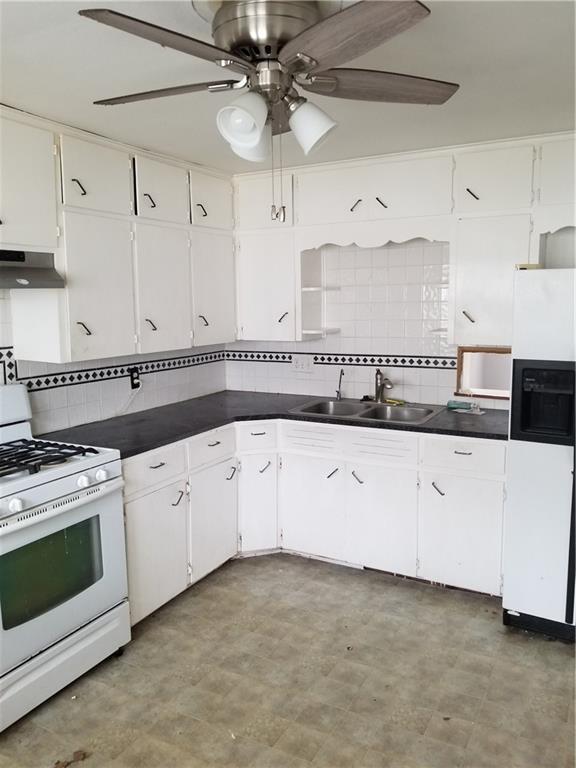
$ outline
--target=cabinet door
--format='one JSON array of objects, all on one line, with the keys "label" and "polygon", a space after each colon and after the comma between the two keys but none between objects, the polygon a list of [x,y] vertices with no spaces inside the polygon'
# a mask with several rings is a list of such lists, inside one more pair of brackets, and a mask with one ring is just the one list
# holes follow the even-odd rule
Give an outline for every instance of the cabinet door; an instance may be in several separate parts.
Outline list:
[{"label": "cabinet door", "polygon": [[191,347],[190,315],[191,311],[189,254],[188,235],[186,231],[159,226],[143,224],[139,222],[136,226],[135,251],[137,310],[137,322],[140,352],[154,352]]},{"label": "cabinet door", "polygon": [[227,229],[231,229],[233,225],[232,206],[232,185],[229,180],[202,174],[194,171],[190,175],[190,185],[192,221],[193,225]]},{"label": "cabinet door", "polygon": [[132,625],[136,623],[185,589],[188,581],[187,526],[187,497],[185,491],[185,480],[181,481],[125,504],[126,535],[129,599]]},{"label": "cabinet door", "polygon": [[389,162],[372,166],[369,187],[364,194],[368,197],[367,206],[367,217],[377,219],[411,216],[419,216],[449,214],[452,208],[452,182],[453,162],[451,156],[447,156],[420,160]]},{"label": "cabinet door", "polygon": [[53,248],[56,244],[57,234],[55,160],[54,151],[54,136],[50,132],[9,120],[1,120],[0,125],[0,244],[12,246],[44,246]]},{"label": "cabinet door", "polygon": [[362,464],[349,464],[347,468],[347,560],[363,566],[410,576],[416,576],[417,538],[417,471]]},{"label": "cabinet door", "polygon": [[124,151],[66,136],[61,136],[62,158],[62,177],[63,201],[67,205],[119,214],[131,214],[133,210],[131,193],[132,183],[131,155]]},{"label": "cabinet door", "polygon": [[506,149],[488,150],[458,154],[456,158],[455,185],[455,207],[458,212],[475,212],[527,208],[532,204],[532,186],[534,151],[531,145]]},{"label": "cabinet door", "polygon": [[295,341],[295,260],[293,234],[287,231],[247,234],[240,235],[237,261],[239,313],[239,337],[248,340],[281,341]]},{"label": "cabinet door", "polygon": [[129,222],[81,213],[66,212],[64,216],[66,263],[66,275],[72,360],[92,359],[132,354],[136,351],[135,336],[131,228]]},{"label": "cabinet door", "polygon": [[501,571],[503,482],[439,473],[423,472],[421,478],[418,523],[418,577],[437,582],[492,594],[499,594],[501,587]]},{"label": "cabinet door", "polygon": [[137,200],[137,212],[140,217],[178,223],[190,223],[188,174],[185,169],[170,165],[145,157],[136,156],[135,160]]},{"label": "cabinet door", "polygon": [[540,184],[539,203],[545,205],[567,204],[574,202],[576,198],[575,189],[575,147],[573,139],[546,143],[541,146]]},{"label": "cabinet door", "polygon": [[192,582],[199,580],[237,554],[238,548],[237,503],[237,470],[235,460],[231,459],[200,471],[192,475],[190,481],[190,545],[192,576]]},{"label": "cabinet door", "polygon": [[[272,181],[270,176],[246,179],[241,177],[237,180],[236,210],[237,216],[237,227],[242,230],[280,228],[285,228],[291,226],[293,221],[292,182],[292,174],[283,174],[281,183],[277,178],[275,182],[275,194],[273,198]],[[286,209],[285,223],[271,218],[271,207],[274,202],[278,207],[282,201]]]},{"label": "cabinet door", "polygon": [[371,209],[370,187],[373,174],[372,168],[363,167],[303,173],[297,178],[297,220],[299,225],[313,225],[337,222],[350,222],[367,220]]},{"label": "cabinet door", "polygon": [[236,307],[234,253],[232,235],[223,233],[193,231],[192,236],[192,276],[194,345],[199,346],[234,341],[236,337]]},{"label": "cabinet door", "polygon": [[457,225],[455,291],[455,340],[458,345],[510,345],[512,338],[512,308],[515,264],[527,262],[529,256],[530,218],[527,214],[514,216],[477,218],[460,220]]},{"label": "cabinet door", "polygon": [[332,459],[287,454],[282,456],[282,466],[279,477],[280,491],[279,499],[280,507],[281,542],[284,549],[343,561],[346,555],[345,470],[344,465]]},{"label": "cabinet door", "polygon": [[247,552],[274,549],[278,546],[277,503],[277,456],[274,452],[260,454],[245,454],[242,458],[239,482],[239,525],[241,548],[243,552]]}]

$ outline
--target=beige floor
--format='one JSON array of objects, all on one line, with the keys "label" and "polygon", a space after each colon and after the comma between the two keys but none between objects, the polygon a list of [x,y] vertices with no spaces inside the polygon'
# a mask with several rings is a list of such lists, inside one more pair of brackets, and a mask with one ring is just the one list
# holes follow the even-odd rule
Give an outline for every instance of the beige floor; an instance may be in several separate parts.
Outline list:
[{"label": "beige floor", "polygon": [[0,766],[46,768],[82,749],[89,753],[85,768],[252,766],[256,768],[385,768],[454,768],[571,768],[574,764],[574,647],[502,627],[498,600],[285,555],[277,555],[232,562],[191,589],[135,628],[133,641],[121,659],[108,660],[0,736]]}]

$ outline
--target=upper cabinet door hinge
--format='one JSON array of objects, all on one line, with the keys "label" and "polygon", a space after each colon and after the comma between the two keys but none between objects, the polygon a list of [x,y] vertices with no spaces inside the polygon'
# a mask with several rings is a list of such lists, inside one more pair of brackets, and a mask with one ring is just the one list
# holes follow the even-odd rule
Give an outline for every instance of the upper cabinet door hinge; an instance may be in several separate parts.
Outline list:
[{"label": "upper cabinet door hinge", "polygon": [[60,226],[56,226],[56,236],[57,238],[61,237],[62,233]]},{"label": "upper cabinet door hinge", "polygon": [[58,156],[58,146],[55,142],[53,145],[53,154],[54,156]]},{"label": "upper cabinet door hinge", "polygon": [[185,492],[188,497],[190,497],[191,488],[190,485],[189,481],[186,481],[185,486]]},{"label": "upper cabinet door hinge", "polygon": [[132,241],[132,243],[135,239],[135,234],[132,230],[130,233],[130,241]]},{"label": "upper cabinet door hinge", "polygon": [[282,469],[282,456],[279,456],[278,459],[278,469]]}]

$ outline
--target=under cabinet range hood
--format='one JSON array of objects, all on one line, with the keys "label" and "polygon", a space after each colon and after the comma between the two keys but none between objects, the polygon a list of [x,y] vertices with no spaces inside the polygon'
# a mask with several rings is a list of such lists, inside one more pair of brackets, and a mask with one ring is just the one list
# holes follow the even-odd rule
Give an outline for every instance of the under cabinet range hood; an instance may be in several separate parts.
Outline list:
[{"label": "under cabinet range hood", "polygon": [[45,289],[62,288],[66,285],[64,280],[54,267],[54,254],[46,253],[7,250],[0,250],[0,289]]}]

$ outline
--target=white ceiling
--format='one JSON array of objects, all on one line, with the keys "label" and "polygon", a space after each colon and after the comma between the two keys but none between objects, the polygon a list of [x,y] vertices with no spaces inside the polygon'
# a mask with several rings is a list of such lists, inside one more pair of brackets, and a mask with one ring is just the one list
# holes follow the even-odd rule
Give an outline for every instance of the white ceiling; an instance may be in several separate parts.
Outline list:
[{"label": "white ceiling", "polygon": [[[431,15],[415,27],[354,62],[358,66],[437,78],[460,83],[459,92],[444,106],[375,104],[322,97],[312,98],[338,121],[339,127],[316,153],[305,159],[291,135],[284,139],[284,162],[289,166],[463,143],[574,129],[574,39],[575,5],[571,0],[431,0]],[[0,99],[3,103],[132,144],[218,168],[233,171],[259,170],[263,167],[237,159],[215,131],[215,114],[233,95],[200,93],[114,107],[93,107],[92,100],[143,90],[220,78],[223,71],[213,65],[161,47],[77,16],[77,9],[104,6],[210,41],[209,25],[196,14],[188,0],[165,0],[161,2],[20,2],[0,0]]]}]

